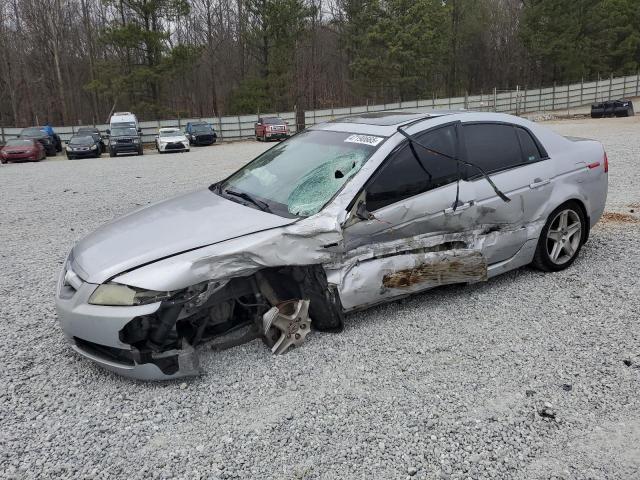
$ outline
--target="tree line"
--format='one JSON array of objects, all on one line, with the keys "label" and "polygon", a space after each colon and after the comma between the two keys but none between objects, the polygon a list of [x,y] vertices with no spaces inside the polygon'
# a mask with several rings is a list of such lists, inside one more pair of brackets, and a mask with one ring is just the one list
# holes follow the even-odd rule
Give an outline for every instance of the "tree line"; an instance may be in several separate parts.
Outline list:
[{"label": "tree line", "polygon": [[104,123],[113,110],[132,110],[143,119],[190,117],[313,109],[459,95],[522,86],[532,87],[590,79],[602,75],[635,73],[640,65],[640,6],[638,0],[363,0],[0,0],[0,125]]}]

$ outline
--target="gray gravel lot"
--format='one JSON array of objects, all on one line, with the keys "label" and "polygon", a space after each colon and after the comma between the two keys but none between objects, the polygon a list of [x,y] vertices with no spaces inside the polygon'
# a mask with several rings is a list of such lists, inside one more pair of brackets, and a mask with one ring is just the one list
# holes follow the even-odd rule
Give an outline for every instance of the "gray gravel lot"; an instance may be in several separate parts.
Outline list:
[{"label": "gray gravel lot", "polygon": [[268,478],[285,479],[524,478],[640,478],[640,290],[638,282],[640,221],[640,118],[568,121],[548,124],[561,133],[597,138],[606,144],[611,166],[608,211],[632,215],[598,224],[575,265],[562,273],[546,274],[524,268],[479,285],[447,287],[350,316],[341,334],[311,333],[303,347],[276,358],[258,341],[222,352],[202,352],[201,362],[208,373],[190,381],[153,384],[130,381],[106,372],[74,354],[64,341],[56,320],[53,302],[56,275],[71,245],[99,225],[138,206],[210,184],[267,147],[252,141],[194,149],[190,153],[0,166],[0,331],[3,341],[0,350],[0,478]]}]

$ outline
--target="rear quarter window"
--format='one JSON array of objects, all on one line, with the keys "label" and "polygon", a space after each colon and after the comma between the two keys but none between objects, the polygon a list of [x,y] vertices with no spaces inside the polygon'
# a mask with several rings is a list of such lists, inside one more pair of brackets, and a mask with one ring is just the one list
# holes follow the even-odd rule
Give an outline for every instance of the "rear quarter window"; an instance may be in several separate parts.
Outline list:
[{"label": "rear quarter window", "polygon": [[522,150],[524,162],[528,163],[535,162],[541,160],[541,156],[540,152],[536,143],[529,132],[522,128],[517,127],[516,131]]}]

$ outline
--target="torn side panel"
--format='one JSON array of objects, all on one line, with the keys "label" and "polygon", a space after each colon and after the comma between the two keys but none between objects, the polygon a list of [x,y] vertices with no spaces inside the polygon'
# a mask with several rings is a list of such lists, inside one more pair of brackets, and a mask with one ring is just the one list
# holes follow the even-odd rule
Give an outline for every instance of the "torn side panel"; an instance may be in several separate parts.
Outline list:
[{"label": "torn side panel", "polygon": [[347,310],[375,304],[394,298],[444,285],[459,283],[473,283],[487,280],[487,260],[478,250],[464,249],[454,249],[452,250],[403,254],[380,258],[375,258],[355,264],[343,275],[340,287],[340,294],[343,306]]}]

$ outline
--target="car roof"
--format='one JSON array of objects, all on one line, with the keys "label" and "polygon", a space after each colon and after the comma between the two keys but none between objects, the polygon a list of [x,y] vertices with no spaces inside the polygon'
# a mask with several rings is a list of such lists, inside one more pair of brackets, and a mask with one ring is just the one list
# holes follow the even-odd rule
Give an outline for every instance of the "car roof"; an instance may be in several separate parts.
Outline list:
[{"label": "car roof", "polygon": [[395,111],[371,112],[347,116],[339,118],[320,124],[316,125],[310,128],[318,129],[359,133],[369,133],[375,135],[390,136],[396,133],[398,126],[404,125],[418,121],[441,117],[447,115],[465,113],[461,111],[434,110],[420,112],[410,111]]}]

